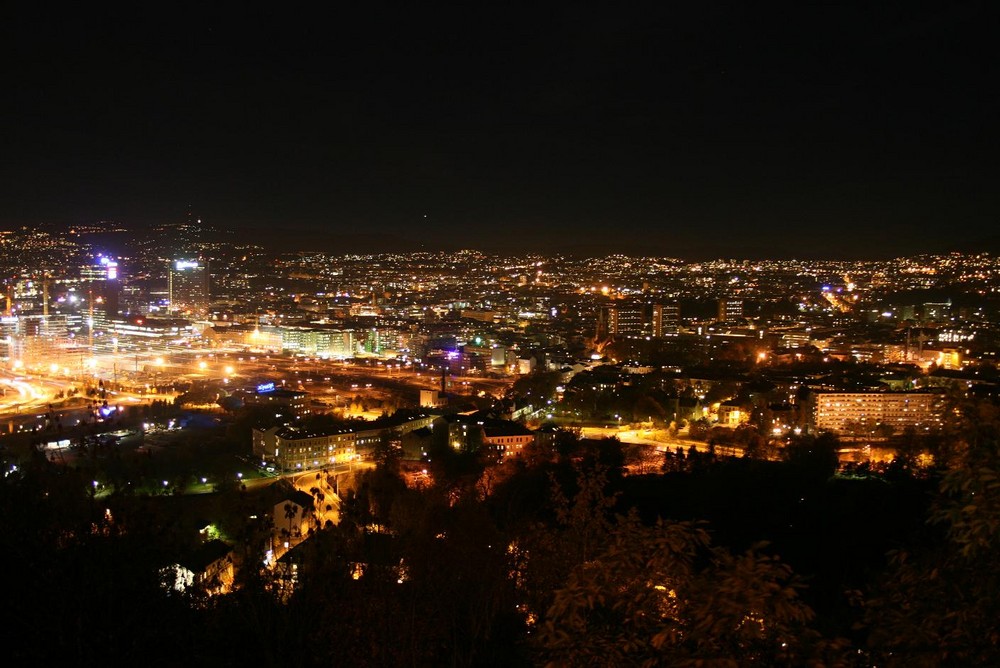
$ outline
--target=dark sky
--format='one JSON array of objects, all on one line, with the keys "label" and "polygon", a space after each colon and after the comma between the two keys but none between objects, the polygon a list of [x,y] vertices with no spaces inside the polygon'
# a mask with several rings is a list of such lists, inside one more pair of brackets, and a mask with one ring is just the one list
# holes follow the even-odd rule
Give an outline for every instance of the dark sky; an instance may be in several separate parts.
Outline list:
[{"label": "dark sky", "polygon": [[356,251],[463,247],[490,250],[618,251],[695,256],[862,256],[974,247],[990,236],[999,210],[996,16],[987,2],[952,2],[921,10],[913,3],[861,3],[849,6],[743,3],[730,7],[705,3],[624,4],[612,10],[560,4],[517,13],[506,3],[471,3],[441,9],[423,2],[390,8],[309,14],[272,3],[270,10],[187,8],[169,3],[135,3],[132,12],[89,8],[66,14],[41,7],[2,20],[3,87],[0,139],[0,226],[109,219],[137,225],[183,220],[189,207],[209,224],[244,229],[248,237],[277,231],[274,243]]}]

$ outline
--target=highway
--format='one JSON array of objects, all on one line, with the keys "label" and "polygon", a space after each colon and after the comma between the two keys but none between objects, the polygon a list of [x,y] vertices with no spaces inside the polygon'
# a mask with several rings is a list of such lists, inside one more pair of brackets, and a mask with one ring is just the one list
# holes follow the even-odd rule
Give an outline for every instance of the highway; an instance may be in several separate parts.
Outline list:
[{"label": "highway", "polygon": [[[172,397],[156,393],[156,389],[182,383],[201,382],[216,383],[236,389],[251,389],[262,382],[272,382],[289,389],[299,389],[310,393],[312,398],[332,408],[350,409],[355,397],[373,406],[370,417],[380,415],[382,402],[394,402],[402,406],[415,404],[419,389],[439,389],[441,378],[439,370],[416,367],[409,363],[372,359],[337,360],[283,355],[250,354],[235,350],[194,348],[189,350],[151,351],[99,355],[86,361],[86,373],[75,374],[40,371],[34,368],[0,372],[0,419],[24,424],[23,416],[44,414],[50,408],[60,411],[60,394],[72,389],[81,390],[85,380],[92,385],[103,382],[107,388],[115,390],[108,402],[125,405]],[[514,378],[448,375],[447,390],[456,394],[501,397]]]},{"label": "highway", "polygon": [[[82,394],[82,384],[76,379],[21,374],[17,375],[7,372],[0,372],[0,423],[3,429],[13,432],[18,430],[44,426],[45,417],[51,414],[58,417],[64,426],[70,426],[88,417],[91,411],[90,403],[99,399]],[[110,407],[126,408],[161,398],[172,399],[172,395],[143,395],[127,392],[108,392],[105,397]],[[78,394],[67,396],[69,390],[77,390]]]},{"label": "highway", "polygon": [[15,376],[3,373],[0,377],[0,388],[2,388],[2,398],[0,398],[0,416],[9,413],[35,412],[38,408],[46,406],[59,390],[53,390],[44,382],[27,380],[22,376]]},{"label": "highway", "polygon": [[[163,383],[176,381],[191,382],[214,382],[240,389],[250,389],[260,383],[272,382],[281,387],[309,392],[312,398],[332,408],[348,409],[355,397],[372,403],[399,399],[401,405],[414,404],[420,389],[440,389],[441,375],[439,370],[416,367],[409,363],[371,359],[339,360],[281,355],[258,355],[230,350],[191,351],[160,356],[153,360],[154,375]],[[513,382],[513,377],[486,377],[482,375],[458,376],[448,375],[446,390],[457,394],[500,397]]]},{"label": "highway", "polygon": [[[700,452],[706,452],[710,449],[708,443],[678,436],[672,437],[664,430],[628,429],[622,429],[615,427],[583,427],[581,431],[584,438],[598,439],[616,437],[623,443],[638,444],[653,447],[662,452],[680,447],[687,451],[692,445]],[[743,452],[740,447],[720,446],[716,450],[721,454],[737,456],[742,456]]]}]

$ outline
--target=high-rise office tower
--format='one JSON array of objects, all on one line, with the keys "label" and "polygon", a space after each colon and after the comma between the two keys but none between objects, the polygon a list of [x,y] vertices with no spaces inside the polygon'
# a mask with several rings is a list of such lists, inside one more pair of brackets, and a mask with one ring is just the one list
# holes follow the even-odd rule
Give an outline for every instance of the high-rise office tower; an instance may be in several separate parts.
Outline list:
[{"label": "high-rise office tower", "polygon": [[102,316],[113,317],[118,314],[120,298],[119,266],[117,261],[107,256],[99,255],[94,263],[80,266],[80,281],[85,285],[90,299],[101,305],[100,311]]},{"label": "high-rise office tower", "polygon": [[210,300],[208,263],[204,260],[179,259],[174,261],[170,266],[168,274],[168,289],[169,311],[176,314],[187,315],[203,315],[207,312]]},{"label": "high-rise office tower", "polygon": [[652,304],[639,301],[626,301],[600,307],[598,312],[597,331],[599,337],[616,336],[646,336],[661,337],[665,333],[676,333],[679,322],[679,310],[676,304]]},{"label": "high-rise office tower", "polygon": [[650,314],[651,316],[650,321],[651,335],[654,337],[661,337],[665,334],[676,334],[680,326],[680,312],[679,305],[675,303],[668,304],[652,304]]},{"label": "high-rise office tower", "polygon": [[642,304],[621,304],[603,306],[599,309],[597,326],[598,336],[604,337],[618,335],[633,335],[637,336],[642,333],[644,317]]},{"label": "high-rise office tower", "polygon": [[744,316],[743,305],[743,301],[738,299],[725,299],[718,300],[718,309],[717,320],[720,322],[733,323],[742,321]]}]

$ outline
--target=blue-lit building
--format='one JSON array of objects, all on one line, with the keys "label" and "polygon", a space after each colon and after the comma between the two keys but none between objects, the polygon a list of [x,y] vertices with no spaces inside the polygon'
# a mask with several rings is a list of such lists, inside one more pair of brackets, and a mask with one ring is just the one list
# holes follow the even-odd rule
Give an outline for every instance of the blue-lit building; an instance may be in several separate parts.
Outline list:
[{"label": "blue-lit building", "polygon": [[273,382],[259,384],[255,389],[247,393],[244,403],[251,405],[270,406],[285,413],[300,417],[309,413],[307,398],[308,393],[304,391],[287,389],[282,387],[276,387]]}]

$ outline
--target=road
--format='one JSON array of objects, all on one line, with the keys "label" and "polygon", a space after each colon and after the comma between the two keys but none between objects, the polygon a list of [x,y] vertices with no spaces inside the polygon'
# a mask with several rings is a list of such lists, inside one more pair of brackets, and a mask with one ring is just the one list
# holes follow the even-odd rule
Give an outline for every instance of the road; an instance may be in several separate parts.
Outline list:
[{"label": "road", "polygon": [[[614,427],[583,427],[581,431],[584,438],[598,439],[616,437],[623,443],[639,444],[654,447],[661,452],[679,447],[687,451],[692,445],[700,452],[706,452],[710,449],[707,443],[677,436],[671,438],[665,430],[646,430],[622,429]],[[722,449],[722,454],[738,456],[742,456],[743,452],[741,448],[725,446]]]},{"label": "road", "polygon": [[[273,382],[287,388],[301,389],[330,408],[349,409],[356,397],[372,405],[371,416],[381,415],[382,402],[389,401],[404,405],[413,403],[419,390],[440,388],[440,371],[401,362],[371,359],[337,360],[280,355],[253,354],[231,350],[195,349],[185,350],[144,351],[140,354],[128,353],[97,355],[87,361],[87,375],[71,376],[25,369],[0,373],[0,420],[10,421],[9,429],[37,427],[34,416],[47,412],[50,404],[58,411],[57,395],[73,388],[80,390],[85,381],[93,385],[100,381],[117,390],[110,403],[124,405],[174,397],[155,393],[155,389],[181,382],[206,381],[248,390],[263,382]],[[447,376],[448,390],[457,394],[501,397],[513,381],[513,377],[486,377],[478,374],[469,376]]]},{"label": "road", "polygon": [[360,470],[374,468],[374,464],[367,462],[357,462],[346,465],[340,465],[317,470],[284,474],[283,476],[287,479],[299,490],[315,496],[313,489],[317,490],[322,497],[317,497],[316,516],[320,526],[325,526],[327,521],[335,525],[339,524],[341,499],[339,495],[341,478]]},{"label": "road", "polygon": [[[417,367],[409,363],[371,359],[338,360],[273,354],[250,354],[233,350],[214,349],[166,352],[144,365],[144,378],[162,383],[178,381],[209,381],[240,388],[251,388],[259,383],[273,382],[282,387],[307,391],[335,407],[346,407],[354,396],[375,400],[384,400],[399,394],[414,395],[421,389],[435,389],[440,387],[440,372],[433,369]],[[464,394],[487,394],[500,397],[513,381],[513,377],[494,378],[480,375],[462,376],[448,375],[448,391]]]},{"label": "road", "polygon": [[0,375],[0,388],[2,388],[2,397],[0,397],[0,415],[36,412],[38,408],[47,406],[55,395],[65,386],[61,383],[22,376],[17,376],[5,373]]},{"label": "road", "polygon": [[[0,371],[0,423],[5,423],[4,428],[11,432],[45,426],[46,418],[51,414],[58,418],[64,426],[72,426],[91,416],[91,402],[99,399],[79,394],[69,397],[65,396],[71,390],[80,390],[82,386],[77,380],[54,377],[15,375]],[[110,407],[124,409],[156,399],[172,399],[173,395],[157,395],[143,396],[126,392],[109,392],[104,396]]]}]

